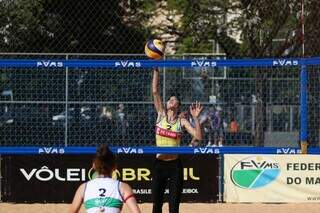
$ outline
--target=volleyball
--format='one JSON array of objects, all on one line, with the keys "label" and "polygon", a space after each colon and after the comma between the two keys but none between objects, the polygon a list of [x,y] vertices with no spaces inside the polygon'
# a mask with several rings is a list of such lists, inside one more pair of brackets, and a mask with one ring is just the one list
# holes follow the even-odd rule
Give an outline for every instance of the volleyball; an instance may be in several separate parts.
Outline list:
[{"label": "volleyball", "polygon": [[164,53],[165,46],[163,42],[161,40],[157,39],[152,39],[148,41],[145,46],[145,53],[147,56],[148,57],[152,59],[158,59],[162,58],[162,57]]}]

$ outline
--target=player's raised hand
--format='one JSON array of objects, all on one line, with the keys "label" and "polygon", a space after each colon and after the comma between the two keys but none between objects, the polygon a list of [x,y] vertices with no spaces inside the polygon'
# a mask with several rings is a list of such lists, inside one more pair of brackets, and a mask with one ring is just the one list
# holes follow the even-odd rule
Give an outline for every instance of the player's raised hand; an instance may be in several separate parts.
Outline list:
[{"label": "player's raised hand", "polygon": [[193,118],[197,118],[201,112],[203,108],[203,106],[199,103],[201,102],[196,101],[196,102],[191,104],[190,109],[190,114],[191,114]]}]

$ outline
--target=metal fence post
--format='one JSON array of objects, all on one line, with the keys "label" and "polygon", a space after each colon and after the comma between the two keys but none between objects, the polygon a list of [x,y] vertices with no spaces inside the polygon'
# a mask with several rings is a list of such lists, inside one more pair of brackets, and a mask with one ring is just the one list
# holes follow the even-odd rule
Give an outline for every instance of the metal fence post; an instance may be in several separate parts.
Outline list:
[{"label": "metal fence post", "polygon": [[219,166],[218,170],[219,168],[218,181],[218,202],[221,203],[223,202],[223,196],[224,190],[223,192],[224,178],[224,173],[223,175],[224,167],[224,156],[223,154],[219,154],[218,157],[219,162]]},{"label": "metal fence post", "polygon": [[301,65],[300,78],[300,137],[301,153],[303,154],[307,154],[307,150],[308,130],[308,83],[308,79],[307,68],[305,64]]},{"label": "metal fence post", "polygon": [[[69,87],[68,82],[68,67],[66,67],[65,72],[65,137],[64,139],[65,143],[65,147],[69,146],[68,145],[68,115],[69,117],[68,112],[68,85]],[[67,53],[66,58],[67,61],[69,57]]]}]

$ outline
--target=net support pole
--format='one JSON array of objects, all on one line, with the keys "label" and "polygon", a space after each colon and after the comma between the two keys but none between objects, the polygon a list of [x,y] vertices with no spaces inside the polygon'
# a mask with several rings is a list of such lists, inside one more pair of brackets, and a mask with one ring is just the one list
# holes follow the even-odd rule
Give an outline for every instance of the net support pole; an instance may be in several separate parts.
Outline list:
[{"label": "net support pole", "polygon": [[305,53],[305,28],[304,13],[304,0],[301,0],[301,45],[302,53],[301,51],[302,57],[304,57]]},{"label": "net support pole", "polygon": [[301,153],[303,154],[307,154],[307,150],[308,128],[308,92],[307,94],[308,88],[308,80],[307,69],[306,65],[303,64],[301,67],[300,76],[300,139]]}]

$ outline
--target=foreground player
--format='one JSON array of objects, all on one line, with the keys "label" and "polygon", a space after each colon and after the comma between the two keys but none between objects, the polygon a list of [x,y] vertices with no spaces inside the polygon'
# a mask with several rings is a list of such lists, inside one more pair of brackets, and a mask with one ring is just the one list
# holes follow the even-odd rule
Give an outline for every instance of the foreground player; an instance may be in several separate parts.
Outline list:
[{"label": "foreground player", "polygon": [[69,213],[78,213],[83,202],[87,212],[88,213],[98,213],[102,212],[109,213],[120,213],[124,202],[128,207],[131,213],[140,213],[140,211],[133,193],[131,188],[128,184],[115,180],[111,179],[112,172],[116,167],[115,157],[111,150],[105,144],[100,146],[97,150],[96,156],[93,161],[93,167],[98,173],[98,177],[79,186],[76,192],[72,203],[69,210]]},{"label": "foreground player", "polygon": [[[160,147],[170,147],[179,146],[182,136],[183,128],[194,137],[198,140],[202,140],[202,134],[198,117],[203,107],[198,102],[190,106],[190,113],[195,122],[195,127],[192,127],[190,123],[184,118],[179,117],[180,106],[181,104],[179,100],[176,96],[171,96],[167,102],[165,109],[162,103],[158,88],[159,80],[159,71],[155,68],[153,72],[152,86],[152,90],[155,108],[158,114],[156,126],[156,145]],[[153,213],[162,213],[163,198],[167,181],[169,182],[169,213],[179,213],[179,207],[183,181],[183,169],[181,161],[176,154],[157,154],[155,162],[153,167],[152,182],[153,208]]]}]

